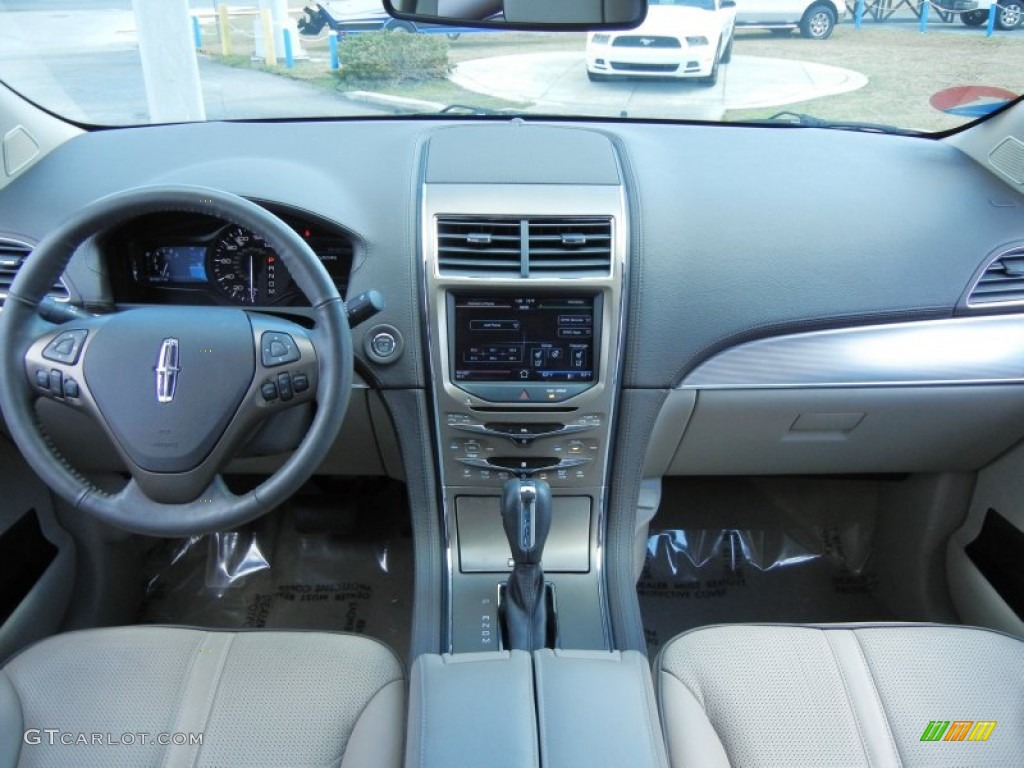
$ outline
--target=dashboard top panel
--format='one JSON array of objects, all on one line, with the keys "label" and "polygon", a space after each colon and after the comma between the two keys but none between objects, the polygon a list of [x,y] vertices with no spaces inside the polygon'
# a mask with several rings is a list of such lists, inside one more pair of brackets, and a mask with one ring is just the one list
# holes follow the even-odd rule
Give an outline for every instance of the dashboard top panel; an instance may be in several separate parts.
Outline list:
[{"label": "dashboard top panel", "polygon": [[[553,124],[558,130],[526,130],[484,121],[377,120],[288,123],[209,123],[94,132],[71,139],[0,193],[0,233],[37,241],[71,211],[95,199],[129,187],[165,183],[205,184],[310,212],[343,226],[361,246],[352,270],[349,292],[378,289],[389,305],[379,319],[397,328],[409,343],[401,362],[373,368],[383,386],[420,386],[425,381],[421,318],[415,303],[421,284],[420,194],[425,169],[435,178],[466,177],[456,138],[465,137],[469,147],[492,148],[479,175],[505,166],[496,156],[549,157],[566,135],[594,149],[562,158],[559,180],[586,179],[594,172],[578,159],[587,156],[608,170],[617,148],[630,218],[630,282],[624,376],[625,386],[663,388],[675,385],[700,361],[742,340],[797,330],[949,316],[983,261],[998,246],[1024,237],[1021,198],[959,150],[936,140],[804,129],[623,123]],[[522,182],[545,180],[534,163],[523,166]],[[515,146],[491,140],[498,135],[515,134]],[[435,146],[425,162],[422,154],[428,143]]]},{"label": "dashboard top panel", "polygon": [[530,124],[520,119],[509,122],[455,126],[434,132],[429,143],[425,179],[427,183],[619,185],[621,181],[615,150],[607,135],[595,130]]}]

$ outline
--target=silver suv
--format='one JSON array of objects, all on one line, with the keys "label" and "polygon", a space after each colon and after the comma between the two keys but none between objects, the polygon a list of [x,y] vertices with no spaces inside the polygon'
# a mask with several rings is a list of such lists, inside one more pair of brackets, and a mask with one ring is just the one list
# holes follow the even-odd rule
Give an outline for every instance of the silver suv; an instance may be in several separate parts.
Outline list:
[{"label": "silver suv", "polygon": [[[960,11],[960,18],[963,24],[970,26],[981,26],[987,23],[993,0],[940,0],[939,7],[947,7],[947,2],[952,10]],[[998,0],[998,6],[995,22],[996,27],[1002,30],[1011,30],[1024,25],[1024,0]]]},{"label": "silver suv", "polygon": [[830,37],[838,20],[846,16],[847,10],[843,0],[737,0],[736,27],[765,28],[780,34],[787,34],[794,29],[799,29],[802,36],[812,39],[824,40]]}]

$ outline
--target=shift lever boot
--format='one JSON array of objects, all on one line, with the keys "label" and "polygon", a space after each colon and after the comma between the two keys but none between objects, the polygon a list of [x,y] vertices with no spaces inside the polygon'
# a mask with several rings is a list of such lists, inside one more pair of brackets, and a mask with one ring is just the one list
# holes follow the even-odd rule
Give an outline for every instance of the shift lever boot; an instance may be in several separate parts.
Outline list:
[{"label": "shift lever boot", "polygon": [[504,613],[509,649],[531,651],[545,647],[548,622],[544,575],[541,565],[544,547],[551,523],[551,494],[549,485],[543,481],[510,480],[504,483],[502,501],[502,519],[514,563],[505,594]]}]

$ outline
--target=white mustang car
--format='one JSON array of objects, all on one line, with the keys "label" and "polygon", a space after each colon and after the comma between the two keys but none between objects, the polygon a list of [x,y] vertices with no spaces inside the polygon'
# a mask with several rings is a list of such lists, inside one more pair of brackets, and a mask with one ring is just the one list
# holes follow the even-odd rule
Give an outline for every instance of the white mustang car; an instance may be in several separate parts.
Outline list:
[{"label": "white mustang car", "polygon": [[586,65],[589,78],[594,81],[617,77],[660,77],[697,78],[703,85],[714,85],[717,81],[720,64],[727,63],[731,60],[736,13],[734,0],[658,0],[651,3],[644,23],[634,29],[617,32],[593,32],[588,35],[586,50]]}]

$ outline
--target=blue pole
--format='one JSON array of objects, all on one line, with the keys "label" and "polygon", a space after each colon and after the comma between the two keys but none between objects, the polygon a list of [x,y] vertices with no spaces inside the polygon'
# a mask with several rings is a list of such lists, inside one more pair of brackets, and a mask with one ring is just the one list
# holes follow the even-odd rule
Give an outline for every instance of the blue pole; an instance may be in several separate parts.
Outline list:
[{"label": "blue pole", "polygon": [[920,32],[925,33],[926,31],[930,6],[930,0],[925,0],[922,4],[921,8],[920,27]]},{"label": "blue pole", "polygon": [[993,0],[991,6],[990,5],[986,33],[986,37],[993,37],[998,8],[997,0]]},{"label": "blue pole", "polygon": [[293,68],[294,62],[290,30],[286,28],[282,30],[283,35],[286,68]]},{"label": "blue pole", "polygon": [[330,56],[330,67],[332,70],[336,70],[340,68],[338,49],[338,32],[331,30],[328,35]]},{"label": "blue pole", "polygon": [[860,31],[861,28],[864,10],[864,0],[856,0],[855,11],[855,28]]},{"label": "blue pole", "polygon": [[193,15],[191,18],[194,41],[194,45],[197,50],[202,48],[202,44],[201,31],[198,17]]}]

